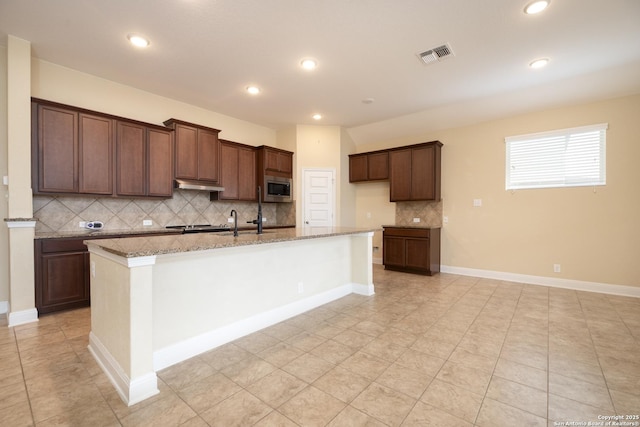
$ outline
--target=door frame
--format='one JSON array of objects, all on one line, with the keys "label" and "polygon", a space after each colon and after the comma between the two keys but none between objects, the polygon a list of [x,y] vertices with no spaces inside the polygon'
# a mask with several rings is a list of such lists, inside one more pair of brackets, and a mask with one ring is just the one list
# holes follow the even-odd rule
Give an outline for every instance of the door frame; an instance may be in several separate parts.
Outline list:
[{"label": "door frame", "polygon": [[305,187],[306,180],[306,176],[308,172],[330,172],[332,177],[331,176],[332,186],[332,213],[331,211],[332,219],[332,226],[335,227],[336,225],[336,204],[337,200],[336,187],[336,168],[304,168],[300,171],[302,172],[301,187],[301,212],[300,216],[302,227],[308,227],[305,220],[306,204],[306,193],[307,189]]}]

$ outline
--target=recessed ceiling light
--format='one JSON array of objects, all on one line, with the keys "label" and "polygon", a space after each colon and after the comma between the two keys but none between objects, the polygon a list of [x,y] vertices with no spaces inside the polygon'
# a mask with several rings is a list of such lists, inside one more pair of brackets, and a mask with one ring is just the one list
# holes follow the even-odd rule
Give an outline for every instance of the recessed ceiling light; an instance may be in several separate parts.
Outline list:
[{"label": "recessed ceiling light", "polygon": [[320,114],[315,114],[311,117],[315,120],[320,120],[322,119],[322,115]]},{"label": "recessed ceiling light", "polygon": [[376,100],[373,98],[366,98],[362,100],[362,103],[367,104],[371,104]]},{"label": "recessed ceiling light", "polygon": [[141,36],[133,34],[131,34],[127,36],[127,37],[131,44],[137,47],[144,48],[149,46],[151,42],[147,39]]},{"label": "recessed ceiling light", "polygon": [[549,6],[550,2],[549,0],[537,0],[530,3],[525,7],[524,12],[527,14],[535,14],[539,13],[545,9]]},{"label": "recessed ceiling light", "polygon": [[544,67],[548,64],[549,60],[548,58],[541,58],[533,61],[529,64],[529,67],[535,69],[543,68]]},{"label": "recessed ceiling light", "polygon": [[246,89],[247,92],[252,95],[256,95],[260,93],[261,89],[256,86],[247,86]]},{"label": "recessed ceiling light", "polygon": [[301,67],[306,70],[312,70],[316,68],[318,64],[316,60],[309,58],[305,58],[307,59],[303,59],[300,63]]}]

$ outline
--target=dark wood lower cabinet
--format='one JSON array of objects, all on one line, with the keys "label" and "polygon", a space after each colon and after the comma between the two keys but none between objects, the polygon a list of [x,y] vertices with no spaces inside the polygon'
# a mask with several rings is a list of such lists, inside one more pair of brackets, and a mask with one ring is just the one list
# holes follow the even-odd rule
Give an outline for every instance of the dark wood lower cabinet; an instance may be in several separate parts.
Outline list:
[{"label": "dark wood lower cabinet", "polygon": [[84,238],[74,238],[72,239],[51,239],[35,241],[35,284],[36,308],[40,314],[88,306],[90,305],[89,283],[89,254],[86,246],[82,243]]},{"label": "dark wood lower cabinet", "polygon": [[388,227],[385,225],[383,233],[383,263],[386,269],[420,274],[431,275],[440,272],[440,228],[432,228]]}]

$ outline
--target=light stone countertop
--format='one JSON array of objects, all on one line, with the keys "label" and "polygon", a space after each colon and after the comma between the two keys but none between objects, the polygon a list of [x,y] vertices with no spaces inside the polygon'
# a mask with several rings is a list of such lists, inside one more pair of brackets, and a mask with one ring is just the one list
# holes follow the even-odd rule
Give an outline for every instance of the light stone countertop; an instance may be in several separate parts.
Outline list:
[{"label": "light stone countertop", "polygon": [[262,244],[356,234],[378,231],[377,229],[372,229],[341,227],[313,227],[311,228],[289,228],[264,230],[264,234],[258,235],[254,230],[241,231],[238,237],[233,236],[232,232],[212,233],[181,234],[177,235],[129,237],[114,239],[100,239],[86,240],[85,244],[93,246],[122,257],[128,258],[199,251],[221,248]]},{"label": "light stone countertop", "polygon": [[[93,230],[80,228],[76,231],[36,232],[34,238],[37,239],[75,238],[88,237],[86,238],[103,237],[111,238],[122,237],[129,235],[138,235],[151,234],[160,235],[165,234],[170,235],[181,234],[180,230],[157,227],[133,229],[111,229]],[[271,225],[265,227],[265,230],[283,228],[291,228],[296,227],[293,225]],[[249,227],[241,227],[240,230],[256,230],[255,226]]]}]

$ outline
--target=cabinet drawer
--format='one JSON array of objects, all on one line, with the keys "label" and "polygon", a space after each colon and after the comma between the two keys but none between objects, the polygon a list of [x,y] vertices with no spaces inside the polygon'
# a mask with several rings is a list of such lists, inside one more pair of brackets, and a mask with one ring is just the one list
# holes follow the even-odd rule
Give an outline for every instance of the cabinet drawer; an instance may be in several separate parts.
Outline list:
[{"label": "cabinet drawer", "polygon": [[77,239],[66,239],[64,240],[60,239],[42,240],[41,245],[42,243],[42,253],[61,252],[86,251],[87,246],[83,244],[84,238],[79,238]]},{"label": "cabinet drawer", "polygon": [[430,234],[430,229],[408,228],[384,228],[384,235],[387,236],[412,237],[417,238],[429,238]]}]

